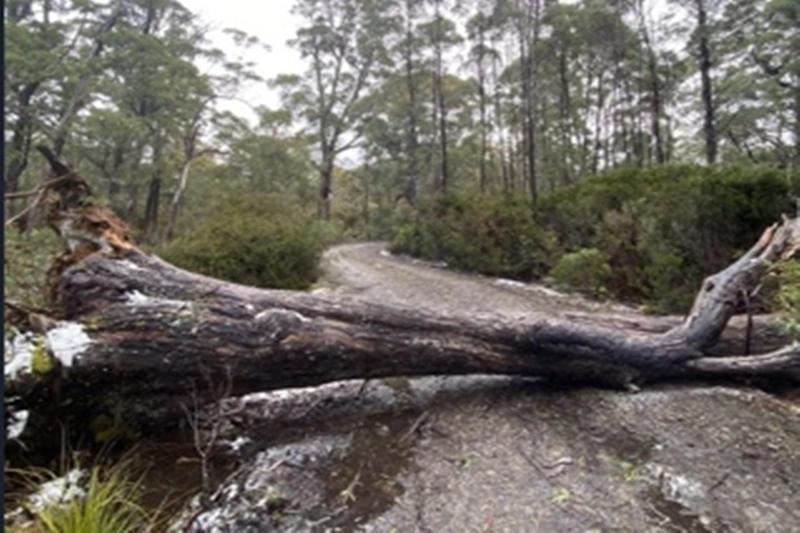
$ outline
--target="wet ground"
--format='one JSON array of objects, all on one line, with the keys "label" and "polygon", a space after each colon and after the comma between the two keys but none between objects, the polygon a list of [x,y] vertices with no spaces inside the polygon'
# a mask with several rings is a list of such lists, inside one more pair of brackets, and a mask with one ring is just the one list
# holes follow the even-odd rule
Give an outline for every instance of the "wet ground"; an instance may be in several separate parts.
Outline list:
[{"label": "wet ground", "polygon": [[[258,394],[225,402],[226,416],[214,423],[226,443],[219,478],[227,477],[206,504],[189,506],[174,523],[175,531],[417,531],[421,532],[508,531],[638,531],[800,531],[800,412],[797,405],[759,391],[702,385],[658,387],[635,393],[589,389],[563,389],[530,379],[472,376],[342,382],[315,388]],[[512,316],[534,309],[548,312],[585,311],[608,307],[532,286],[449,272],[441,267],[388,256],[377,243],[336,247],[326,255],[327,279],[321,290],[351,292],[385,303],[394,302],[443,312],[500,313]],[[634,313],[633,309],[616,307],[615,312]]]}]

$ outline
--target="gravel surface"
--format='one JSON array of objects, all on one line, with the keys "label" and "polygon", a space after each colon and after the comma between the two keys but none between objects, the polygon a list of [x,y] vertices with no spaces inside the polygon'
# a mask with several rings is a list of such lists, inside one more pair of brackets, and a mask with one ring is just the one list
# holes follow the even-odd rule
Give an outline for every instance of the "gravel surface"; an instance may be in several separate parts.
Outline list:
[{"label": "gravel surface", "polygon": [[326,278],[320,290],[335,290],[339,292],[354,293],[379,302],[403,305],[444,313],[482,314],[487,313],[523,316],[532,312],[551,313],[599,311],[621,313],[634,313],[636,309],[618,304],[591,301],[580,296],[562,293],[538,284],[528,284],[510,280],[457,272],[448,269],[443,265],[390,254],[385,243],[372,242],[337,246],[328,250],[323,259]]}]

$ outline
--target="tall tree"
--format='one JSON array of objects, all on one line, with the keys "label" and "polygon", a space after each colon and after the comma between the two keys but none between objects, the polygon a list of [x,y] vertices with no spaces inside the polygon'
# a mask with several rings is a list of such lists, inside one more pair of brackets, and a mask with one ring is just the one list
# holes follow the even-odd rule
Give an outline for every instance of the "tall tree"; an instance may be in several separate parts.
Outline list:
[{"label": "tall tree", "polygon": [[5,101],[10,138],[6,143],[5,191],[13,193],[19,189],[21,176],[29,164],[30,149],[34,135],[49,136],[57,156],[62,152],[71,124],[80,110],[91,101],[91,86],[103,68],[102,57],[107,37],[121,16],[120,3],[101,4],[89,1],[79,3],[30,0],[13,0],[5,4],[6,49],[5,54]]},{"label": "tall tree", "polygon": [[431,54],[432,104],[432,111],[433,121],[436,125],[436,133],[439,153],[438,158],[438,180],[435,185],[436,190],[447,190],[450,180],[448,153],[449,144],[448,137],[448,106],[445,83],[448,73],[445,55],[454,46],[460,43],[462,39],[453,20],[444,13],[445,6],[443,0],[431,0],[433,6],[432,20],[420,25],[420,32],[424,35]]},{"label": "tall tree", "polygon": [[478,91],[480,148],[479,161],[479,189],[482,193],[486,191],[488,180],[488,160],[489,122],[488,118],[489,98],[487,85],[490,65],[490,61],[496,53],[488,44],[488,33],[490,29],[490,17],[485,11],[485,3],[479,3],[476,7],[478,11],[467,23],[468,36],[474,43],[469,51],[476,70],[476,83]]},{"label": "tall tree", "polygon": [[416,13],[416,2],[412,0],[404,0],[403,6],[404,10],[403,16],[404,20],[404,37],[401,42],[402,55],[405,79],[408,96],[406,124],[407,135],[406,146],[407,170],[406,185],[404,191],[404,196],[411,205],[415,204],[417,195],[419,170],[418,137],[419,103],[417,75],[417,63],[416,58],[419,47],[419,39],[414,36]]},{"label": "tall tree", "polygon": [[356,145],[360,135],[359,128],[365,116],[359,102],[373,75],[376,63],[385,60],[384,40],[387,20],[383,13],[383,3],[376,0],[296,0],[292,12],[302,18],[305,25],[297,31],[296,38],[289,42],[309,64],[306,76],[281,76],[274,81],[281,90],[285,101],[290,107],[301,107],[304,120],[313,130],[319,152],[318,169],[320,180],[318,213],[322,219],[329,219],[330,215],[334,168],[337,156]]},{"label": "tall tree", "polygon": [[523,139],[522,147],[525,158],[525,175],[532,203],[536,204],[538,188],[537,157],[537,141],[536,137],[537,123],[536,113],[537,109],[538,62],[535,56],[539,41],[541,17],[541,5],[540,0],[515,0],[515,15],[517,35],[519,50],[519,69],[521,88]]},{"label": "tall tree", "polygon": [[695,26],[691,42],[695,48],[694,55],[698,63],[701,88],[701,97],[703,112],[703,130],[705,146],[705,157],[708,164],[716,163],[717,157],[718,145],[714,88],[712,81],[712,75],[713,63],[711,42],[713,25],[710,19],[710,9],[715,0],[682,0],[681,2],[690,12],[694,18]]},{"label": "tall tree", "polygon": [[666,162],[666,156],[661,124],[664,107],[662,93],[662,89],[658,66],[658,60],[652,39],[651,30],[648,23],[644,0],[637,0],[634,8],[638,19],[639,32],[643,43],[646,58],[648,81],[650,96],[651,132],[657,164],[662,164]]}]

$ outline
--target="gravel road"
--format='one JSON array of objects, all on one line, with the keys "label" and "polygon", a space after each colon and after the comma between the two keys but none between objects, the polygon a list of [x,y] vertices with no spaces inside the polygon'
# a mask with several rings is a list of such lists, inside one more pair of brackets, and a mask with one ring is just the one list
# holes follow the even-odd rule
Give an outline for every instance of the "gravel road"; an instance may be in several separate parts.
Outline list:
[{"label": "gravel road", "polygon": [[535,312],[550,314],[554,313],[600,311],[623,313],[636,311],[623,305],[593,302],[576,295],[568,295],[537,284],[526,284],[511,280],[454,272],[443,265],[390,254],[384,242],[371,242],[336,246],[327,251],[323,259],[326,278],[320,290],[334,290],[338,292],[353,293],[374,301],[425,309],[441,313],[498,314],[521,316]]}]

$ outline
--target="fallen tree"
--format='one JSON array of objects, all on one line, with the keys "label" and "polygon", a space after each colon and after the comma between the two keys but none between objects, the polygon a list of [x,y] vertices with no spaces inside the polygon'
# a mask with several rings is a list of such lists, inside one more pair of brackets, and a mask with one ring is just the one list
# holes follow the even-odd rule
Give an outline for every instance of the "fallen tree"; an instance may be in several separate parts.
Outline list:
[{"label": "fallen tree", "polygon": [[[701,378],[734,379],[753,377],[800,382],[800,346],[786,342],[767,319],[732,318],[739,299],[755,289],[771,263],[794,256],[800,246],[800,220],[786,219],[765,230],[758,242],[736,262],[705,280],[686,319],[580,314],[558,317],[538,315],[534,308],[525,320],[433,314],[415,309],[386,306],[353,298],[246,287],[186,272],[138,248],[128,235],[127,226],[109,210],[93,202],[87,182],[60,163],[51,161],[55,176],[37,197],[50,225],[65,241],[66,251],[54,261],[50,276],[55,313],[44,313],[6,304],[6,320],[16,328],[14,337],[6,340],[6,398],[18,410],[29,411],[42,426],[55,420],[89,422],[104,414],[121,426],[159,425],[183,415],[183,406],[218,398],[221,389],[232,395],[281,388],[315,385],[336,380],[404,375],[509,374],[607,386],[632,388],[659,381]],[[759,354],[743,354],[746,345]]]}]

